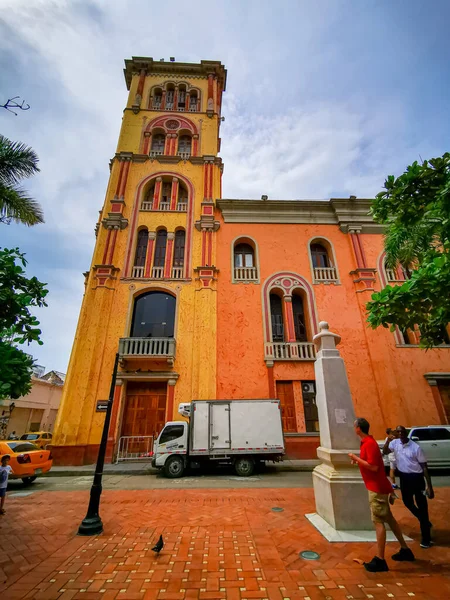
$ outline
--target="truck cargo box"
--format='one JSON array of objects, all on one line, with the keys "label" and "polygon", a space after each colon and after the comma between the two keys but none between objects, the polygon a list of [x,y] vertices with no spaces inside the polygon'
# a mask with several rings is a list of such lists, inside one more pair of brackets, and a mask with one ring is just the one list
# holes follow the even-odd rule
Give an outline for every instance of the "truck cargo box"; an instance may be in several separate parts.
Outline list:
[{"label": "truck cargo box", "polygon": [[232,400],[192,401],[190,415],[190,455],[195,456],[242,454],[256,454],[279,455],[284,453],[284,440],[283,436],[280,404],[279,400]]}]

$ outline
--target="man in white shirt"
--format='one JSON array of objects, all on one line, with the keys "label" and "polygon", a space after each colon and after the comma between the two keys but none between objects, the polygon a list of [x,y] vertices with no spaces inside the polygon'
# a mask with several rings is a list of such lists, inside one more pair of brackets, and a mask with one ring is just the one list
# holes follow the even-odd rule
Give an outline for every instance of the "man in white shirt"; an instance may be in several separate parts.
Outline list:
[{"label": "man in white shirt", "polygon": [[415,442],[409,439],[405,427],[399,425],[396,429],[397,439],[392,434],[388,436],[383,448],[383,454],[394,453],[400,477],[400,485],[403,503],[420,522],[422,540],[420,546],[428,549],[431,545],[431,524],[429,520],[427,498],[434,499],[434,492],[427,465],[426,458],[421,447]]}]

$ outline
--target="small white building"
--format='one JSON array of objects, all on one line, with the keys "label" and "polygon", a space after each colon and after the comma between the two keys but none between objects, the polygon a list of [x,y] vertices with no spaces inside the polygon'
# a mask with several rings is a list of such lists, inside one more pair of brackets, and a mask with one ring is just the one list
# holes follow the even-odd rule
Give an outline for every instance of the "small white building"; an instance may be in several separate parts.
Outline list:
[{"label": "small white building", "polygon": [[[52,431],[61,400],[65,378],[65,374],[54,370],[46,373],[44,367],[36,365],[32,379],[32,387],[29,394],[15,400],[5,399],[0,401],[0,418],[6,426],[1,433],[6,436],[14,430],[18,436],[30,431]],[[10,412],[11,403],[15,403],[12,412]]]}]

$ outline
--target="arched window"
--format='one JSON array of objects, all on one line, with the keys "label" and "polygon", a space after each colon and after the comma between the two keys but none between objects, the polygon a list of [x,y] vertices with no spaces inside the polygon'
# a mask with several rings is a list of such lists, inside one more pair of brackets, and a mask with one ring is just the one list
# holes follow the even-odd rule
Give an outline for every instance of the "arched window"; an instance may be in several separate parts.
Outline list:
[{"label": "arched window", "polygon": [[192,90],[190,91],[189,100],[189,111],[192,112],[196,112],[198,109],[198,94],[197,90]]},{"label": "arched window", "polygon": [[178,148],[178,154],[181,155],[189,155],[190,157],[192,145],[192,139],[190,135],[182,135],[179,137]]},{"label": "arched window", "polygon": [[166,251],[167,235],[167,231],[164,229],[159,229],[156,236],[155,253],[152,274],[153,278],[163,278],[164,274],[164,270]]},{"label": "arched window", "polygon": [[152,108],[157,110],[161,110],[162,100],[162,91],[160,88],[156,88],[153,93],[153,97]]},{"label": "arched window", "polygon": [[181,182],[179,183],[178,196],[177,207],[177,211],[183,212],[187,211],[188,197],[188,192],[186,186]]},{"label": "arched window", "polygon": [[180,85],[178,89],[178,100],[177,105],[178,103],[177,109],[180,111],[184,111],[186,107],[186,86],[184,85]]},{"label": "arched window", "polygon": [[410,271],[400,264],[398,264],[393,268],[388,267],[386,263],[386,258],[384,261],[384,267],[386,275],[386,278],[389,283],[398,283],[398,282],[402,283],[407,280],[410,279],[411,275]]},{"label": "arched window", "polygon": [[160,210],[169,210],[170,208],[171,197],[172,189],[172,181],[162,181],[161,191]]},{"label": "arched window", "polygon": [[305,314],[304,308],[303,301],[302,297],[298,294],[294,294],[292,297],[292,305],[294,322],[295,336],[297,342],[307,342],[307,332]]},{"label": "arched window", "polygon": [[166,95],[165,110],[174,110],[174,95],[175,91],[174,86],[173,84],[168,84],[166,90]]},{"label": "arched window", "polygon": [[280,296],[275,293],[270,293],[270,311],[271,315],[272,335],[272,342],[284,342],[284,330],[283,315],[282,300]]},{"label": "arched window", "polygon": [[165,135],[161,133],[160,133],[152,135],[152,139],[151,154],[158,155],[162,155],[164,154],[165,144]]},{"label": "arched window", "polygon": [[151,211],[153,207],[153,203],[155,187],[155,181],[153,181],[148,188],[147,191],[143,197],[142,203],[141,206],[141,210],[146,211]]},{"label": "arched window", "polygon": [[147,251],[148,241],[148,229],[142,229],[138,232],[136,249],[135,256],[134,266],[132,270],[132,277],[136,278],[140,278],[144,277],[145,268]]},{"label": "arched window", "polygon": [[315,243],[311,245],[311,256],[314,268],[328,268],[331,266],[327,251],[322,244]]},{"label": "arched window", "polygon": [[179,279],[183,278],[184,268],[185,242],[185,230],[177,230],[175,233],[175,238],[173,259],[172,278],[175,279]]},{"label": "arched window", "polygon": [[176,298],[171,295],[163,292],[156,291],[145,293],[137,298],[134,305],[131,330],[131,337],[174,338]]},{"label": "arched window", "polygon": [[239,243],[241,244],[236,245],[234,251],[234,266],[238,268],[247,267],[251,268],[254,267],[254,251],[252,247],[248,244],[244,243]]},{"label": "arched window", "polygon": [[333,263],[333,251],[331,245],[328,241],[314,240],[310,243],[309,249],[313,274],[313,283],[332,282],[338,282],[338,275],[336,266]]}]

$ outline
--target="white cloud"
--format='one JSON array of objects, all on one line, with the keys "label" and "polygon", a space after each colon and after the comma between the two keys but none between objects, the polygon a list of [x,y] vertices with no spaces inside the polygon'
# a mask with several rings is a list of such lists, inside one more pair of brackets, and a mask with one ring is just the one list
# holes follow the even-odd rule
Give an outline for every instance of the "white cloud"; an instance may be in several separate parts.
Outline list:
[{"label": "white cloud", "polygon": [[[402,79],[403,59],[412,65],[419,47],[416,39],[396,30],[398,21],[388,16],[396,7],[383,6],[357,12],[353,2],[289,0],[276,4],[267,0],[240,2],[174,1],[164,4],[138,0],[131,2],[105,2],[101,0],[17,0],[3,12],[0,27],[0,61],[9,59],[3,66],[3,93],[21,94],[33,109],[16,117],[4,112],[0,115],[1,132],[11,138],[21,140],[34,147],[40,156],[41,173],[26,185],[45,208],[46,224],[32,229],[15,226],[3,230],[8,245],[17,244],[31,254],[30,272],[50,282],[49,308],[39,312],[46,344],[35,354],[48,368],[66,369],[83,290],[82,272],[88,268],[95,239],[92,232],[104,197],[109,174],[108,161],[114,154],[127,93],[122,73],[123,59],[133,56],[175,57],[180,61],[221,60],[228,68],[228,89],[224,98],[225,123],[221,127],[222,155],[225,163],[224,188],[225,197],[260,197],[264,192],[272,198],[325,198],[336,195],[370,196],[378,191],[385,175],[398,171],[417,157],[441,154],[439,121],[424,135],[425,115],[419,124],[415,116],[407,69]],[[378,27],[382,22],[384,38],[381,46]],[[427,72],[421,74],[425,86]]]}]

